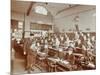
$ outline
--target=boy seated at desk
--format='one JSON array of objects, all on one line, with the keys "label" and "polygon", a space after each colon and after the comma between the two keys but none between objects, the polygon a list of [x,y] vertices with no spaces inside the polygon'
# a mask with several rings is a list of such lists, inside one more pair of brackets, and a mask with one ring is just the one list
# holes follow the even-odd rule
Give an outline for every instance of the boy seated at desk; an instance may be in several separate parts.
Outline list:
[{"label": "boy seated at desk", "polygon": [[74,48],[70,45],[69,47],[68,45],[67,51],[68,51],[66,55],[66,59],[72,64],[74,64],[74,57],[73,52]]}]

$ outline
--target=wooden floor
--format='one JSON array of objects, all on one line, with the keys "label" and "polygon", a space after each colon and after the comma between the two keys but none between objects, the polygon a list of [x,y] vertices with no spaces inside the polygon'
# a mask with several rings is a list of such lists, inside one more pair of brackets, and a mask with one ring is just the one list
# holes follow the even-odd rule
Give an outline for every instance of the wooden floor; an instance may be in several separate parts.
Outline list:
[{"label": "wooden floor", "polygon": [[[11,66],[11,74],[13,75],[26,74],[27,74],[27,71],[25,69],[25,57],[20,54],[17,52],[16,54],[15,52],[15,57]],[[37,67],[39,66],[34,66],[33,69],[34,67],[34,71],[31,72],[32,74],[37,73],[43,73],[47,71],[43,70],[42,71]]]}]

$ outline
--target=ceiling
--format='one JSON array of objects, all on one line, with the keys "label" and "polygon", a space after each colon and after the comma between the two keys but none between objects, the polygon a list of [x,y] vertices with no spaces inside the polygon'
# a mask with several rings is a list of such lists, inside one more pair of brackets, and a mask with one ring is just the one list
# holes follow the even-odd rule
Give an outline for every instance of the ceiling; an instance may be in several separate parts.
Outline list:
[{"label": "ceiling", "polygon": [[[64,14],[66,14],[69,15],[70,13],[74,13],[74,11],[69,11],[69,10],[73,10],[74,7],[76,9],[75,13],[79,11],[82,11],[82,10],[79,10],[79,7],[80,5],[76,5],[74,4],[73,6],[72,4],[62,4],[62,3],[44,3],[44,2],[16,1],[16,0],[11,0],[11,10],[12,12],[22,13],[23,15],[24,13],[27,14],[29,17],[30,13],[33,13],[33,11],[32,10],[34,10],[34,8],[35,6],[40,6],[41,5],[41,6],[44,6],[51,13],[52,16],[54,16],[54,17],[60,14],[63,15],[63,13],[62,12],[65,12]],[[87,7],[85,6],[84,11]],[[78,7],[78,10],[77,10],[77,7]],[[94,7],[91,7],[89,9]],[[68,14],[67,14],[68,11]],[[80,9],[82,9],[80,8]],[[66,11],[66,12],[65,11]]]},{"label": "ceiling", "polygon": [[11,11],[19,13],[26,13],[29,7],[31,2],[27,2],[19,1],[12,0],[11,3]]}]

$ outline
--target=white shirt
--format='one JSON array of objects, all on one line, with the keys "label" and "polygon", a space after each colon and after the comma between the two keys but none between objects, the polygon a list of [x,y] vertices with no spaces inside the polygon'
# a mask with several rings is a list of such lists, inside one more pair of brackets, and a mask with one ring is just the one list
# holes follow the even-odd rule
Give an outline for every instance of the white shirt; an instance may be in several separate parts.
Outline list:
[{"label": "white shirt", "polygon": [[60,44],[60,40],[59,42],[58,38],[56,38],[56,46],[59,46]]},{"label": "white shirt", "polygon": [[46,41],[45,39],[45,43],[48,43],[47,39]]},{"label": "white shirt", "polygon": [[92,46],[93,48],[93,46],[90,41],[87,42],[88,46],[88,49],[91,49]]},{"label": "white shirt", "polygon": [[83,44],[82,46],[82,49],[85,50],[86,50],[86,48]]},{"label": "white shirt", "polygon": [[79,36],[77,32],[75,32],[75,39],[79,39]]},{"label": "white shirt", "polygon": [[95,36],[92,36],[91,39],[93,41],[95,41]]},{"label": "white shirt", "polygon": [[61,38],[60,36],[61,40],[62,42],[64,38],[61,36]]},{"label": "white shirt", "polygon": [[47,49],[48,47],[48,45],[43,46]]},{"label": "white shirt", "polygon": [[30,48],[30,49],[34,50],[38,49],[37,48],[35,44],[36,43],[33,43]]},{"label": "white shirt", "polygon": [[78,45],[81,44],[81,40],[79,38],[78,41]]},{"label": "white shirt", "polygon": [[40,43],[37,43],[37,46],[40,46]]},{"label": "white shirt", "polygon": [[74,48],[74,43],[72,42],[73,43],[69,43],[69,47],[70,46]]},{"label": "white shirt", "polygon": [[84,40],[86,40],[86,36],[85,35],[83,36]]}]

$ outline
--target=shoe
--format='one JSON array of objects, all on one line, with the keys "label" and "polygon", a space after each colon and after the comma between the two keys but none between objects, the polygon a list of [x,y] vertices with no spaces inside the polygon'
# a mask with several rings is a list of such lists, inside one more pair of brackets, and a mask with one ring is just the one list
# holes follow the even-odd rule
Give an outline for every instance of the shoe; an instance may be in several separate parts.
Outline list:
[{"label": "shoe", "polygon": [[32,72],[29,70],[28,73],[29,74]]},{"label": "shoe", "polygon": [[25,71],[29,69],[25,68]]},{"label": "shoe", "polygon": [[34,71],[34,68],[31,68],[32,71]]}]

